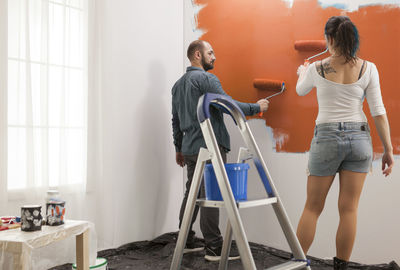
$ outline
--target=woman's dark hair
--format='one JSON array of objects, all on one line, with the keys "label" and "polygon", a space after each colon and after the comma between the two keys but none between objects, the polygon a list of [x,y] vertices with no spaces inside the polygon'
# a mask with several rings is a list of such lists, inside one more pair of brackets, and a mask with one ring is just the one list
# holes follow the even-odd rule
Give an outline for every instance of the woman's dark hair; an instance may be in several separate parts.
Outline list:
[{"label": "woman's dark hair", "polygon": [[357,58],[357,53],[359,49],[359,36],[358,31],[356,27],[350,19],[346,16],[334,16],[329,18],[325,26],[325,35],[334,41],[333,47],[338,51],[340,55],[344,56],[347,62],[354,62]]}]

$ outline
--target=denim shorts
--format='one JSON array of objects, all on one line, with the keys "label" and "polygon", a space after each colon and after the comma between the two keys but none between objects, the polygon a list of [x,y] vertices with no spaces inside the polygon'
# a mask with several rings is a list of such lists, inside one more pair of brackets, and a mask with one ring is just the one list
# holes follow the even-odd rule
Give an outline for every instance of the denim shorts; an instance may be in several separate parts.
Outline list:
[{"label": "denim shorts", "polygon": [[324,123],[316,125],[314,132],[314,136],[312,140],[309,154],[308,169],[310,175],[319,176],[330,176],[341,170],[346,170],[363,173],[369,172],[371,168],[373,153],[369,125],[365,122],[334,122],[332,123]]}]

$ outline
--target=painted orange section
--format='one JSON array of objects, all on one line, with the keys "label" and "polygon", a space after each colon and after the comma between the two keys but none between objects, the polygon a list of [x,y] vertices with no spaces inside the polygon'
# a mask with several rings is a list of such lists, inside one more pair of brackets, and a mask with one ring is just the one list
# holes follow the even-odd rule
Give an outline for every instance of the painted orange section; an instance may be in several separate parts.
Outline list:
[{"label": "painted orange section", "polygon": [[[258,90],[253,87],[253,79],[262,78],[285,81],[287,89],[284,93],[271,99],[270,108],[264,115],[267,125],[272,127],[276,143],[276,150],[282,152],[301,152],[308,151],[318,110],[315,90],[304,97],[299,97],[294,90],[297,80],[296,69],[303,63],[304,59],[319,52],[299,52],[294,49],[294,41],[299,40],[324,40],[323,29],[328,18],[337,15],[347,15],[358,27],[361,39],[360,57],[375,63],[379,70],[383,98],[391,126],[392,143],[396,154],[400,154],[400,122],[396,119],[400,108],[400,8],[396,6],[381,5],[363,7],[353,12],[347,12],[333,7],[323,9],[316,0],[304,1],[295,1],[291,9],[284,1],[278,0],[196,0],[196,4],[206,5],[198,14],[198,27],[206,32],[201,39],[211,42],[217,58],[213,72],[219,77],[225,91],[235,99],[246,102],[253,102],[273,93],[266,91]],[[364,109],[371,127],[375,153],[381,153],[383,150],[366,102]]]}]

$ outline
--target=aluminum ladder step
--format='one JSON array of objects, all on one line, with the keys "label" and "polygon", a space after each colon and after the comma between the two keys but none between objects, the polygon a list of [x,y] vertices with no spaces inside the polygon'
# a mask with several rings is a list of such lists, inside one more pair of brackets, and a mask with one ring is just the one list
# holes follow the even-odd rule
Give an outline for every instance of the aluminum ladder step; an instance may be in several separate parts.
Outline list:
[{"label": "aluminum ladder step", "polygon": [[[270,197],[272,198],[267,198],[254,200],[246,201],[236,201],[236,205],[238,209],[248,208],[253,207],[277,203],[277,198],[275,197]],[[204,207],[222,208],[226,206],[225,205],[224,201],[217,201],[201,199],[199,199],[196,201],[199,206]]]},{"label": "aluminum ladder step", "polygon": [[288,261],[288,262],[281,264],[268,268],[264,269],[267,270],[289,270],[302,269],[307,266],[307,262],[303,261]]}]

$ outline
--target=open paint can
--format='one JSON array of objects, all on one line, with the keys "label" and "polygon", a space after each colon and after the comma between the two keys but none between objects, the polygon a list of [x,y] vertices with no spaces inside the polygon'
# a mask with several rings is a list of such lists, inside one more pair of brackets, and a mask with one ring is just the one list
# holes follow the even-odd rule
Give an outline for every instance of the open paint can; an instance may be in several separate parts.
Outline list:
[{"label": "open paint can", "polygon": [[50,226],[56,226],[64,224],[65,208],[65,201],[50,201],[46,203],[46,224]]}]

